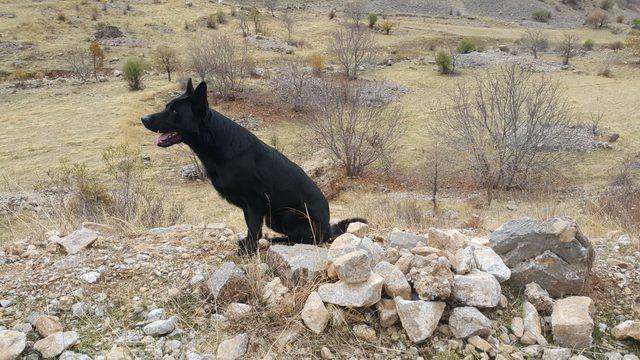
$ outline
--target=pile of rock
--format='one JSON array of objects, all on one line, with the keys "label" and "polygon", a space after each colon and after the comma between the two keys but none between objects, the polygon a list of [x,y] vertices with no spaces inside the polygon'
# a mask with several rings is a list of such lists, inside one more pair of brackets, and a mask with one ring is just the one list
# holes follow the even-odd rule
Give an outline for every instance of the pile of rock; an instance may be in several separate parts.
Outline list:
[{"label": "pile of rock", "polygon": [[[375,308],[382,329],[400,325],[413,343],[423,342],[438,331],[458,339],[455,348],[464,354],[507,355],[517,358],[540,355],[544,349],[546,356],[552,356],[558,350],[550,347],[544,332],[546,321],[550,322],[552,338],[555,345],[573,349],[582,349],[591,347],[594,324],[592,319],[593,303],[589,297],[572,296],[556,300],[552,298],[581,292],[593,261],[593,248],[571,218],[552,219],[541,223],[527,218],[505,224],[492,234],[490,239],[470,236],[458,230],[430,229],[428,234],[420,235],[394,230],[387,237],[367,236],[367,224],[352,224],[346,233],[335,239],[328,248],[298,244],[293,246],[275,245],[267,249],[266,264],[278,277],[276,283],[280,297],[285,299],[290,287],[305,285],[314,286],[301,311],[301,320],[313,333],[322,334],[332,318],[327,305],[348,308]],[[218,302],[247,300],[251,289],[245,272],[233,263],[226,263],[213,273],[207,283],[209,291]],[[513,317],[510,330],[493,322],[483,310],[506,306],[509,301],[501,292],[504,283],[525,289],[525,299],[520,316]],[[366,341],[376,341],[378,336],[370,323],[353,326],[355,336]],[[635,324],[624,324],[624,337],[634,337]],[[327,280],[315,287],[312,280],[319,278]],[[511,345],[517,342],[526,347],[521,349]]]}]

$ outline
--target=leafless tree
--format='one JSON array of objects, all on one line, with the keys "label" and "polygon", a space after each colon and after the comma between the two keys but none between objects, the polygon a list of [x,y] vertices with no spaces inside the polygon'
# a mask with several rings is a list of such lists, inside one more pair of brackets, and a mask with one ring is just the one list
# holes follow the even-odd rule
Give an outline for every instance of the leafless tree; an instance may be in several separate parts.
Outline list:
[{"label": "leafless tree", "polygon": [[303,65],[293,62],[291,62],[286,65],[283,75],[278,77],[278,80],[273,83],[275,92],[279,94],[283,101],[291,105],[294,111],[298,112],[307,109],[308,103],[307,104],[310,88],[311,76],[304,69]]},{"label": "leafless tree", "polygon": [[359,68],[368,62],[372,60],[374,53],[374,42],[373,37],[369,31],[364,27],[342,27],[333,33],[330,45],[330,52],[336,59],[344,70],[346,76],[351,79],[357,79]]},{"label": "leafless tree", "polygon": [[426,161],[425,166],[425,175],[427,181],[427,185],[430,189],[431,193],[431,199],[434,212],[438,210],[438,195],[442,185],[450,176],[454,168],[452,165],[455,161],[441,144],[441,142],[436,135],[433,140],[432,144],[424,153]]},{"label": "leafless tree", "polygon": [[248,21],[249,21],[249,14],[245,11],[241,11],[238,16],[239,20],[239,26],[242,31],[243,37],[247,37],[250,33],[250,29]]},{"label": "leafless tree", "polygon": [[538,29],[528,29],[521,39],[521,44],[525,47],[531,52],[535,59],[537,59],[540,52],[545,51],[548,47],[548,39],[542,31]]},{"label": "leafless tree", "polygon": [[578,43],[578,38],[575,34],[567,33],[563,37],[559,45],[558,49],[561,54],[563,58],[563,65],[568,65],[571,58],[575,57],[577,54],[579,44]]},{"label": "leafless tree", "polygon": [[171,73],[177,70],[179,65],[179,61],[177,51],[173,48],[169,46],[165,45],[160,45],[153,51],[153,60],[155,64],[158,69],[167,73],[168,81],[171,82]]},{"label": "leafless tree", "polygon": [[346,3],[344,9],[346,16],[351,19],[352,25],[356,27],[360,27],[361,23],[367,15],[367,10],[365,4],[363,0],[351,0]]},{"label": "leafless tree", "polygon": [[494,72],[489,70],[482,76],[477,77],[473,88],[461,82],[450,96],[449,102],[442,107],[438,117],[440,137],[454,150],[461,150],[461,156],[487,193],[487,201],[491,202],[494,190],[526,186],[532,175],[553,168],[561,157],[560,153],[554,150],[550,144],[563,143],[568,141],[566,129],[572,111],[558,84],[547,77],[535,75],[522,69],[516,64],[503,66]]},{"label": "leafless tree", "polygon": [[279,1],[280,0],[265,0],[264,3],[265,3],[265,7],[269,10],[273,18],[274,16],[275,18],[274,12],[277,8]]},{"label": "leafless tree", "polygon": [[399,107],[385,105],[383,99],[383,87],[378,83],[370,83],[342,80],[324,80],[309,100],[311,110],[308,125],[315,141],[331,152],[333,156],[344,168],[348,176],[359,176],[365,168],[377,162],[388,162],[395,153],[398,142],[405,130],[405,122]]},{"label": "leafless tree", "polygon": [[287,31],[288,37],[288,42],[291,43],[295,25],[296,25],[296,21],[297,21],[295,17],[291,12],[288,11],[283,14],[281,19]]},{"label": "leafless tree", "polygon": [[231,100],[235,98],[235,95],[243,89],[244,79],[250,66],[248,51],[246,45],[237,44],[233,39],[225,35],[215,35],[209,38],[204,38],[192,43],[190,51],[190,61],[193,68],[200,76],[203,80],[207,79],[214,90],[220,97]]},{"label": "leafless tree", "polygon": [[92,56],[88,49],[78,47],[70,49],[67,53],[66,58],[67,65],[69,65],[70,69],[82,82],[86,82],[90,78],[93,73],[94,69],[93,63]]}]

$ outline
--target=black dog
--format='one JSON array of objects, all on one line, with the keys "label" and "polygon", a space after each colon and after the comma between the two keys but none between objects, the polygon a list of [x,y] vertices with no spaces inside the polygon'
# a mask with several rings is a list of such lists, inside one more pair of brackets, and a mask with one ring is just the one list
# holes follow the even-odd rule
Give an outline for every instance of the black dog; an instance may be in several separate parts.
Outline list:
[{"label": "black dog", "polygon": [[312,244],[325,242],[344,232],[349,223],[356,221],[367,222],[363,219],[347,219],[330,227],[328,203],[320,190],[301,168],[275,149],[265,144],[250,132],[226,117],[208,107],[206,82],[201,82],[194,91],[190,78],[186,92],[168,103],[163,111],[143,117],[142,122],[147,129],[160,134],[156,142],[157,146],[166,147],[182,142],[189,146],[200,159],[214,187],[224,199],[243,210],[248,231],[247,236],[239,242],[240,253],[251,254],[256,251],[257,242],[262,236],[263,220],[269,228],[287,237],[273,240]]}]

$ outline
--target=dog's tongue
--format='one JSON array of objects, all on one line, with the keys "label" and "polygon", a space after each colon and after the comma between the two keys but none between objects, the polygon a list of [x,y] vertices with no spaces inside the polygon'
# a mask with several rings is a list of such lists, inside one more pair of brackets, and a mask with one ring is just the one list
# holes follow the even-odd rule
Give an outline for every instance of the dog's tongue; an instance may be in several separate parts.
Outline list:
[{"label": "dog's tongue", "polygon": [[161,133],[156,140],[156,145],[159,145],[170,138],[173,134],[171,133]]}]

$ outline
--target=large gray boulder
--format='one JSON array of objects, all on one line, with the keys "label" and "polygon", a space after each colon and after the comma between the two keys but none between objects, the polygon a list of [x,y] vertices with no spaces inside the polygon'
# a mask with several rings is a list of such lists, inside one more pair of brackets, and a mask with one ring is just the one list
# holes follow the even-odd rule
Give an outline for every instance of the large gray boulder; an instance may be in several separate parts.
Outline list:
[{"label": "large gray boulder", "polygon": [[280,245],[271,245],[267,253],[266,262],[287,285],[295,285],[305,283],[312,280],[318,275],[324,272],[327,265],[327,261],[328,253],[327,249],[307,244],[297,244],[292,246]]},{"label": "large gray boulder", "polygon": [[524,218],[507,222],[492,233],[491,238],[491,245],[495,252],[501,256],[505,263],[511,270],[510,285],[522,289],[531,282],[536,282],[553,297],[561,297],[565,295],[577,294],[581,293],[593,263],[594,257],[594,251],[590,242],[582,233],[573,219],[568,217],[558,217],[541,222],[530,218]]},{"label": "large gray boulder", "polygon": [[17,359],[20,354],[22,353],[26,346],[26,335],[21,332],[9,330],[0,330],[0,359],[5,360],[10,360]]},{"label": "large gray boulder", "polygon": [[206,282],[206,286],[211,294],[218,303],[241,302],[247,298],[250,292],[250,284],[245,272],[233,262],[224,262],[219,268],[215,270]]}]

